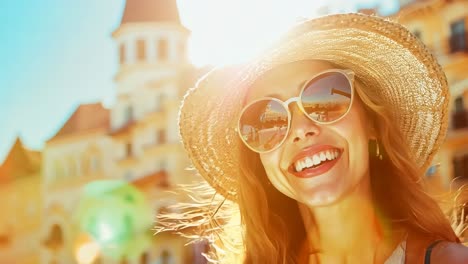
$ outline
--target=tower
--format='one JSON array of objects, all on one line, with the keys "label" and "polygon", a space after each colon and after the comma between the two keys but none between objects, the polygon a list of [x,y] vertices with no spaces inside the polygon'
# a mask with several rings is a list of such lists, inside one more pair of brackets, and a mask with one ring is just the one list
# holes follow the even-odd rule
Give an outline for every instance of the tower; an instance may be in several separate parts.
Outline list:
[{"label": "tower", "polygon": [[119,27],[112,33],[118,48],[119,62],[119,69],[115,76],[116,90],[116,104],[111,108],[110,135],[115,139],[116,147],[121,150],[116,154],[118,160],[131,160],[135,163],[133,167],[123,166],[117,166],[114,174],[123,176],[124,179],[131,180],[160,171],[168,171],[174,184],[184,182],[182,178],[184,168],[188,163],[185,157],[185,162],[181,162],[184,152],[179,142],[177,122],[177,116],[182,93],[188,88],[184,86],[192,71],[187,56],[186,48],[189,31],[181,24],[175,0],[128,0]]},{"label": "tower", "polygon": [[[178,96],[177,87],[162,88],[169,85],[177,86],[176,80],[181,78],[181,74],[188,65],[186,48],[189,31],[181,24],[175,0],[128,0],[119,27],[114,31],[113,36],[117,44],[120,67],[115,77],[117,97],[117,103],[112,112],[111,125],[111,130],[117,130],[132,121],[140,120],[145,113],[160,110],[165,99],[172,99]],[[134,101],[141,101],[135,96],[142,91],[146,91],[141,96],[146,98],[146,103],[135,105]]]}]

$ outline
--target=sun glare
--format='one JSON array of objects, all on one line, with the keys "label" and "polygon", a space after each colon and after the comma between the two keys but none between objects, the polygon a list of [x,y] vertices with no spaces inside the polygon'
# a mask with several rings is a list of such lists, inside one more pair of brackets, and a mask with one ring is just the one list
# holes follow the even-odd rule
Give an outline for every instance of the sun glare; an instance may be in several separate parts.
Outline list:
[{"label": "sun glare", "polygon": [[198,66],[205,64],[221,65],[226,64],[240,63],[256,54],[263,48],[269,45],[292,25],[305,18],[316,16],[317,8],[324,5],[324,0],[317,1],[303,0],[276,1],[268,0],[196,0],[178,0],[182,21],[192,32],[189,51],[192,62]]},{"label": "sun glare", "polygon": [[98,244],[88,235],[84,233],[83,233],[78,236],[78,237],[76,241],[75,250],[75,255],[76,259],[79,264],[89,264],[93,263],[98,256],[100,252],[100,248]]}]

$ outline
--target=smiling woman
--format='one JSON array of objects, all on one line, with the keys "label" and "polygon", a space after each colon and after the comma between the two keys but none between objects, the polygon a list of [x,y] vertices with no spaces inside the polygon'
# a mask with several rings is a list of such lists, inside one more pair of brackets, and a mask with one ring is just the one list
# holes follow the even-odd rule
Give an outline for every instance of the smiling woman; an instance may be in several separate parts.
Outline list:
[{"label": "smiling woman", "polygon": [[[358,14],[343,14],[322,17],[305,21],[295,26],[281,39],[259,56],[238,68],[221,67],[210,72],[185,96],[180,112],[180,133],[186,149],[196,169],[217,192],[238,205],[241,221],[244,263],[468,263],[468,249],[463,247],[437,203],[424,191],[421,179],[444,138],[447,127],[448,88],[444,73],[424,45],[403,26],[377,17]],[[216,210],[205,219],[219,224],[213,215],[222,211]]]}]

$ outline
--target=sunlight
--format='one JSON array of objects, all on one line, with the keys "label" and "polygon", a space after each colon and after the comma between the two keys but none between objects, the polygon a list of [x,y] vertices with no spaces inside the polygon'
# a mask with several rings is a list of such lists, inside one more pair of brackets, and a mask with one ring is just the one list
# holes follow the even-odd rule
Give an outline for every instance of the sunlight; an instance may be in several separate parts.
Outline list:
[{"label": "sunlight", "polygon": [[313,1],[307,0],[283,1],[259,0],[255,1],[249,0],[239,0],[235,1],[229,0],[179,0],[178,3],[183,23],[192,30],[192,37],[189,49],[190,59],[195,65],[208,64],[218,65],[240,63],[255,55],[263,48],[269,45],[293,24],[308,17],[316,16],[318,7],[325,5],[326,0]]},{"label": "sunlight", "polygon": [[76,259],[79,264],[90,264],[94,262],[99,255],[100,251],[100,248],[97,242],[96,242],[88,235],[84,233],[83,233],[78,236],[76,243],[75,255]]}]

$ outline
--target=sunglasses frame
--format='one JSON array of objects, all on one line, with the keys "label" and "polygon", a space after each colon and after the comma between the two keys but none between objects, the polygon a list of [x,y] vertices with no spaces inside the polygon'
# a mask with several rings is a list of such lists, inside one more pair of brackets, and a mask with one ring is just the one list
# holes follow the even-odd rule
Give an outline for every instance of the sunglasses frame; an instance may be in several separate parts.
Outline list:
[{"label": "sunglasses frame", "polygon": [[[263,97],[253,101],[246,105],[242,110],[239,116],[238,121],[237,127],[236,129],[242,141],[248,148],[257,153],[261,154],[271,152],[275,150],[281,146],[284,142],[288,136],[291,128],[292,115],[289,106],[292,102],[296,102],[299,108],[306,117],[312,121],[318,124],[323,125],[327,125],[335,123],[339,121],[346,116],[349,112],[351,108],[354,101],[354,80],[355,74],[352,70],[344,69],[330,69],[318,73],[314,75],[305,82],[300,91],[299,96],[289,98],[285,102],[279,99],[274,97]],[[288,118],[287,120],[288,124],[286,133],[283,139],[276,146],[269,150],[263,151],[259,151],[252,148],[244,139],[241,133],[241,118],[246,110],[252,105],[258,102],[265,100],[271,100],[275,101],[279,103],[287,110]],[[302,104],[302,97],[304,91],[314,79],[322,75],[329,73],[339,73],[346,77],[350,85],[351,92],[350,99],[350,103],[345,113],[335,120],[327,122],[318,121],[309,116],[309,115],[305,110]]]}]

